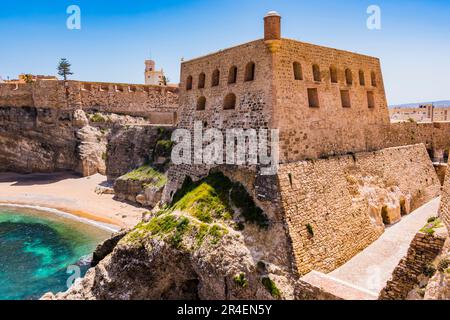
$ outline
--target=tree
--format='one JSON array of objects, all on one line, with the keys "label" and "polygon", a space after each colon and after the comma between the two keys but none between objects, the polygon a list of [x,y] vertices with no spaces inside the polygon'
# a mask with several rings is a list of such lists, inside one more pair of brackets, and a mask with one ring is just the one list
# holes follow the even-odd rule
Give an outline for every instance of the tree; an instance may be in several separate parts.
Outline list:
[{"label": "tree", "polygon": [[168,82],[169,84],[170,79],[164,75],[162,77],[162,84],[165,86],[167,86]]},{"label": "tree", "polygon": [[73,74],[70,69],[71,65],[69,61],[65,58],[61,58],[57,68],[58,72],[58,75],[64,78],[64,81],[66,81],[68,75],[73,75]]}]

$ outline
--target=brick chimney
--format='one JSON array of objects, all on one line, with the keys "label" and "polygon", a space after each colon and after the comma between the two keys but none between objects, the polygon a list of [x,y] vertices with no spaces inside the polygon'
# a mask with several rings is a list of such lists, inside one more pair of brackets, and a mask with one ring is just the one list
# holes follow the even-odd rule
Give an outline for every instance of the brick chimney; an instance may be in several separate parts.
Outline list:
[{"label": "brick chimney", "polygon": [[264,18],[264,40],[280,40],[281,38],[281,16],[275,11],[271,11],[267,13],[267,14]]}]

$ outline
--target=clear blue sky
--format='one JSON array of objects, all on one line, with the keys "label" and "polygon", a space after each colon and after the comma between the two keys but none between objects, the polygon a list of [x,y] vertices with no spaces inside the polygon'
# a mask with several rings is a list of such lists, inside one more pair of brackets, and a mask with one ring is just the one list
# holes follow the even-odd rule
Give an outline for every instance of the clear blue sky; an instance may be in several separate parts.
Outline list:
[{"label": "clear blue sky", "polygon": [[[283,15],[283,36],[313,43],[366,54],[381,58],[389,104],[450,99],[450,1],[388,0],[303,1],[299,0],[164,0],[131,0],[127,1],[105,0],[17,0],[1,2],[0,10],[0,76],[15,78],[19,73],[54,74],[56,65],[60,57],[67,57],[73,65],[74,78],[82,80],[143,83],[144,60],[151,55],[159,67],[163,67],[172,82],[179,82],[179,64],[181,57],[188,59],[214,51],[262,37],[263,33],[262,17],[268,10],[276,10]],[[382,29],[377,32],[366,28],[367,7],[372,4],[380,5],[382,12]],[[72,4],[80,5],[82,25],[82,30],[67,30],[66,25],[66,8]]]}]

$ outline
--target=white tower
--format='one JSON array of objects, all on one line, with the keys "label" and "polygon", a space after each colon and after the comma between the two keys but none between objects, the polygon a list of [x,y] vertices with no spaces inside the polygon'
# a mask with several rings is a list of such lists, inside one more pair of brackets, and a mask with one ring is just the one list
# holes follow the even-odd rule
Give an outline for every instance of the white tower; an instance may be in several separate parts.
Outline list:
[{"label": "white tower", "polygon": [[165,79],[164,74],[162,69],[160,70],[156,70],[156,66],[155,61],[151,60],[146,60],[145,63],[145,84],[152,85],[165,85]]}]

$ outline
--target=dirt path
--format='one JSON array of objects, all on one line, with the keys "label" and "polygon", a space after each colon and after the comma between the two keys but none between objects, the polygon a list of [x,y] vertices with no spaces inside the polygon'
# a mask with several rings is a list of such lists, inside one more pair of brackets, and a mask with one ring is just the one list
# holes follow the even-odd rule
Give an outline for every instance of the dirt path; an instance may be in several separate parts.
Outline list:
[{"label": "dirt path", "polygon": [[106,177],[98,174],[90,177],[79,177],[68,173],[46,174],[34,174],[24,175],[9,173],[0,173],[0,203],[10,203],[48,207],[71,213],[86,218],[109,224],[116,225],[122,227],[131,227],[138,223],[145,209],[138,208],[131,205],[113,200],[113,195],[106,194],[100,195],[95,193],[95,188],[99,185],[106,182]]}]

